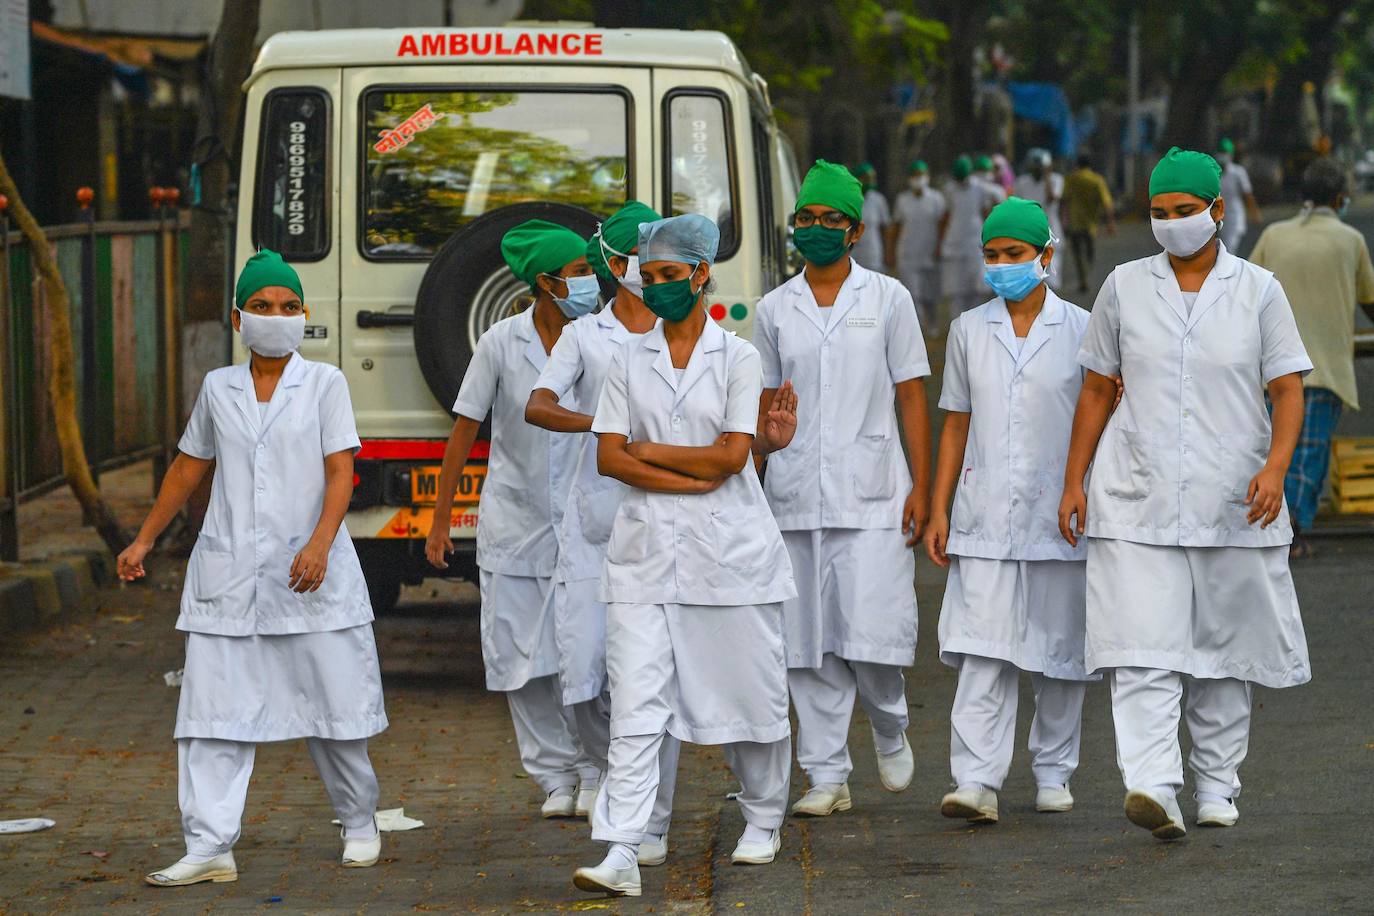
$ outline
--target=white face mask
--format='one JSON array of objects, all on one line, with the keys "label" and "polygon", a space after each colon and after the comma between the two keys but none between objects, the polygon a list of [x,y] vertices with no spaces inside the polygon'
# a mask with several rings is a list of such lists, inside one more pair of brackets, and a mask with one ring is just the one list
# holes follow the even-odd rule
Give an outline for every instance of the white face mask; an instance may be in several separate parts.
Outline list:
[{"label": "white face mask", "polygon": [[920,191],[926,189],[928,185],[928,175],[921,174],[919,175],[914,175],[909,178],[909,187],[914,191]]},{"label": "white face mask", "polygon": [[304,315],[290,316],[264,316],[249,314],[238,308],[240,319],[240,335],[245,346],[258,355],[269,358],[280,358],[288,355],[297,349],[303,340],[306,319]]},{"label": "white face mask", "polygon": [[1221,226],[1213,217],[1210,207],[1190,216],[1173,219],[1151,218],[1152,231],[1158,243],[1168,252],[1177,257],[1186,258],[1195,254],[1214,237]]},{"label": "white face mask", "polygon": [[625,274],[617,278],[620,285],[637,298],[643,299],[643,283],[639,268],[639,259],[637,255],[630,255],[627,259],[627,266]]}]

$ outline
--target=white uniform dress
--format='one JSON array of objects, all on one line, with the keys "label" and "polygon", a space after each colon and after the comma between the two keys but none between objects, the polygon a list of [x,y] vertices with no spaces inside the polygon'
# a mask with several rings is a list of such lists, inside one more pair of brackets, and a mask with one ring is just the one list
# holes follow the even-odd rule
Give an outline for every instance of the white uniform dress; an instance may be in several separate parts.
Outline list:
[{"label": "white uniform dress", "polygon": [[1254,193],[1250,177],[1244,166],[1229,160],[1223,167],[1220,186],[1221,195],[1226,204],[1226,214],[1220,236],[1229,251],[1239,251],[1248,227],[1246,201],[1246,196]]},{"label": "white uniform dress", "polygon": [[467,370],[452,411],[479,422],[491,413],[491,450],[481,500],[476,546],[481,595],[481,637],[487,689],[506,693],[524,767],[546,792],[580,782],[594,782],[599,774],[579,748],[573,734],[572,716],[563,705],[554,630],[553,578],[558,552],[556,531],[568,493],[578,441],[576,436],[550,432],[525,423],[524,413],[531,390],[548,359],[530,309],[496,323],[483,334]]},{"label": "white uniform dress", "polygon": [[[1029,173],[1018,176],[1014,183],[1012,193],[1016,196],[1036,201],[1041,204],[1046,213],[1053,238],[1056,243],[1062,242],[1064,238],[1060,212],[1065,180],[1063,175],[1052,171],[1047,171],[1038,179]],[[1049,285],[1057,290],[1060,285],[1062,258],[1056,257],[1052,260],[1049,270]]]},{"label": "white uniform dress", "polygon": [[941,271],[934,253],[938,242],[938,225],[948,210],[944,194],[932,188],[926,188],[919,194],[909,190],[902,191],[896,198],[894,206],[894,222],[901,226],[896,251],[898,275],[916,303],[922,329],[929,335],[936,329],[938,303],[941,296]]},{"label": "white uniform dress", "polygon": [[[581,746],[602,772],[606,771],[609,746],[609,709],[606,664],[606,607],[597,594],[612,524],[627,486],[615,478],[602,476],[597,469],[597,437],[591,433],[580,435],[573,479],[558,534],[559,552],[554,577],[554,626],[563,703],[572,708]],[[595,410],[613,353],[627,342],[643,336],[628,331],[608,305],[596,314],[567,324],[533,387],[548,389],[561,399],[569,395],[584,410]],[[657,836],[668,832],[681,742],[670,736],[664,740],[660,753],[660,781],[655,808],[646,832]]]},{"label": "white uniform dress", "polygon": [[1277,689],[1310,680],[1306,642],[1286,555],[1292,536],[1286,505],[1268,529],[1246,523],[1248,483],[1266,462],[1272,434],[1263,388],[1275,378],[1312,369],[1286,297],[1273,275],[1223,249],[1190,309],[1164,253],[1120,265],[1109,276],[1098,296],[1078,358],[1083,367],[1104,375],[1121,373],[1126,393],[1099,441],[1087,488],[1088,581],[1085,661],[1089,670],[1107,670],[1111,679],[1120,760],[1127,788],[1176,790],[1183,782],[1176,730],[1183,681],[1189,685],[1188,720],[1195,747],[1190,762],[1200,791],[1230,797],[1240,789],[1236,771],[1245,753],[1252,682]]},{"label": "white uniform dress", "polygon": [[762,359],[765,388],[775,388],[790,378],[798,396],[798,427],[790,446],[769,456],[764,488],[791,558],[799,596],[784,603],[789,684],[798,719],[798,761],[814,785],[844,783],[853,767],[846,744],[856,691],[889,752],[899,751],[908,721],[902,667],[913,664],[917,630],[914,554],[901,530],[903,506],[913,484],[903,453],[894,406],[896,384],[929,375],[928,358],[909,294],[900,282],[854,263],[832,306],[820,309],[803,272],[763,297],[756,312],[754,340]]},{"label": "white uniform dress", "polygon": [[[664,734],[699,744],[723,744],[727,760],[744,786],[739,798],[746,822],[766,830],[781,827],[787,799],[790,741],[781,603],[797,594],[786,551],[751,462],[710,494],[682,495],[629,488],[614,519],[600,593],[607,604],[607,660],[612,706],[610,770],[596,802],[594,839],[637,845],[646,830],[658,781],[656,759]],[[630,341],[613,354],[592,431],[669,445],[708,446],[727,431],[755,435],[762,384],[758,354],[752,345],[707,320],[684,371],[674,370],[662,323],[638,340]]]},{"label": "white uniform dress", "polygon": [[1066,785],[1077,767],[1084,682],[1085,546],[1070,547],[1058,532],[1057,515],[1072,423],[1083,375],[1076,359],[1089,314],[1047,290],[1044,305],[1024,338],[1016,337],[1005,300],[999,297],[956,319],[950,330],[940,408],[972,415],[946,551],[952,560],[939,624],[941,659],[961,672],[951,718],[951,767],[955,783],[1000,789],[1011,764],[1016,716],[1018,673],[1031,672],[1037,707],[1030,734],[1033,771],[1040,785]]},{"label": "white uniform dress", "polygon": [[209,509],[188,565],[177,628],[186,633],[186,658],[175,731],[179,749],[179,793],[188,853],[210,857],[229,850],[237,838],[257,742],[305,738],[342,823],[351,830],[370,834],[379,789],[366,752],[366,739],[387,728],[368,592],[350,535],[342,524],[333,541],[323,582],[315,592],[297,593],[289,588],[290,566],[319,523],[325,489],[324,456],[360,447],[346,383],[338,368],[292,355],[269,402],[258,403],[248,363],[218,369],[207,374],[178,448],[190,457],[216,461]]},{"label": "white uniform dress", "polygon": [[864,236],[854,245],[851,253],[854,258],[871,270],[880,272],[884,270],[885,249],[884,234],[892,222],[892,214],[886,198],[880,191],[873,189],[865,192],[861,214],[861,219],[865,226]]},{"label": "white uniform dress", "polygon": [[966,181],[950,181],[944,192],[948,207],[949,219],[941,248],[944,288],[950,294],[952,317],[972,309],[987,299],[989,291],[983,276],[985,267],[982,252],[982,230],[985,214],[1007,197],[1001,187],[971,175]]}]

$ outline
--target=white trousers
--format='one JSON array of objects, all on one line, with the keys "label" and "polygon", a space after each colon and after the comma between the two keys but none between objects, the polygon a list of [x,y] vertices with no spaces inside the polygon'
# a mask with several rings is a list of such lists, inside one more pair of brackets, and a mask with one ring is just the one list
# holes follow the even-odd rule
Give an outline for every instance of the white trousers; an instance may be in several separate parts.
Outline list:
[{"label": "white trousers", "polygon": [[[1019,668],[1007,661],[973,655],[963,655],[951,717],[951,772],[956,785],[978,783],[999,791],[1010,769],[1013,753],[1018,704]],[[1079,763],[1082,707],[1086,685],[1085,681],[1061,680],[1031,672],[1036,707],[1027,744],[1032,756],[1032,769],[1038,785],[1067,785]]]},{"label": "white trousers", "polygon": [[[518,689],[505,692],[511,714],[522,764],[527,773],[547,794],[560,787],[595,784],[601,773],[600,768],[578,740],[575,708],[563,706],[561,688],[556,674],[531,679]],[[595,746],[596,737],[593,733],[590,739]]]},{"label": "white trousers", "polygon": [[1247,753],[1251,712],[1251,684],[1235,679],[1200,679],[1172,671],[1122,666],[1108,671],[1117,744],[1117,760],[1127,789],[1169,788],[1175,792],[1185,784],[1178,732],[1181,709],[1193,744],[1187,761],[1194,774],[1196,791],[1234,798],[1242,788],[1237,773]]},{"label": "white trousers", "polygon": [[910,722],[903,672],[900,666],[847,660],[826,652],[820,668],[788,668],[788,684],[797,719],[797,759],[812,785],[844,783],[853,769],[847,742],[856,695],[877,732],[882,736],[895,737],[905,732]]},{"label": "white trousers", "polygon": [[[187,853],[194,856],[211,857],[229,851],[240,837],[243,811],[255,757],[256,743],[204,738],[178,738],[178,794]],[[305,740],[335,812],[349,835],[370,836],[375,834],[374,820],[380,789],[367,752],[367,739],[335,740],[310,737]]]},{"label": "white trousers", "polygon": [[[608,692],[592,700],[571,705],[579,740],[587,756],[603,775],[609,772],[610,718],[609,712],[610,700]],[[681,746],[681,741],[669,734],[664,737],[658,750],[659,778],[655,799],[646,832],[657,835],[667,833],[669,828]]]}]

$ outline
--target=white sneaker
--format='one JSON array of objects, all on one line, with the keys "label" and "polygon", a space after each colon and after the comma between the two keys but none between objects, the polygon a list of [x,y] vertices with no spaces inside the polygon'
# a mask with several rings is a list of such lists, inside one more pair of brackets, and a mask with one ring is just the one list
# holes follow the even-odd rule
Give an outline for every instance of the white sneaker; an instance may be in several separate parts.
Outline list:
[{"label": "white sneaker", "polygon": [[603,862],[597,866],[578,868],[574,874],[573,883],[578,889],[589,892],[600,892],[613,896],[624,896],[637,897],[642,895],[642,886],[638,865],[633,864],[626,868],[618,868]]},{"label": "white sneaker", "polygon": [[[914,754],[906,734],[902,733],[902,749],[894,754],[885,756],[875,753],[880,780],[885,789],[892,792],[901,792],[909,786],[914,774]],[[876,745],[877,735],[875,730],[874,735]]]},{"label": "white sneaker", "polygon": [[769,840],[760,842],[747,842],[741,837],[731,856],[732,865],[749,864],[759,865],[771,863],[780,849],[781,841],[781,830],[773,830]]},{"label": "white sneaker", "polygon": [[847,783],[831,783],[827,784],[812,785],[802,797],[792,807],[790,812],[794,815],[808,817],[824,817],[838,811],[848,811],[853,807]]},{"label": "white sneaker", "polygon": [[342,866],[346,868],[361,868],[370,867],[376,864],[380,857],[381,845],[381,835],[379,829],[375,836],[368,838],[349,838],[341,832],[344,848],[341,860]]},{"label": "white sneaker", "polygon": [[225,852],[207,861],[199,863],[191,863],[181,860],[166,868],[145,876],[144,880],[149,885],[165,887],[185,886],[208,881],[216,883],[232,882],[237,880],[237,868],[232,852]]},{"label": "white sneaker", "polygon": [[1181,813],[1174,795],[1163,792],[1142,790],[1129,790],[1125,798],[1124,808],[1127,818],[1134,824],[1151,831],[1156,838],[1167,841],[1182,838],[1186,833]]},{"label": "white sneaker", "polygon": [[1239,816],[1238,808],[1234,803],[1234,799],[1228,799],[1223,801],[1198,799],[1197,825],[1201,827],[1228,827],[1233,826],[1237,823]]},{"label": "white sneaker", "polygon": [[668,835],[665,833],[656,840],[651,840],[648,834],[638,849],[638,862],[640,866],[650,867],[663,865],[666,861],[668,853]]},{"label": "white sneaker", "polygon": [[963,818],[978,824],[993,824],[999,821],[997,792],[980,785],[965,785],[944,796],[941,805],[941,812],[943,816],[951,818]]},{"label": "white sneaker", "polygon": [[589,785],[585,784],[577,791],[574,813],[577,818],[589,818],[594,808],[598,790],[597,785],[594,783]]},{"label": "white sneaker", "polygon": [[1035,807],[1037,812],[1055,813],[1072,811],[1074,800],[1067,784],[1061,785],[1046,785],[1038,787],[1036,796]]},{"label": "white sneaker", "polygon": [[577,811],[578,794],[576,790],[560,787],[549,794],[542,806],[540,813],[543,818],[570,818],[578,816]]}]

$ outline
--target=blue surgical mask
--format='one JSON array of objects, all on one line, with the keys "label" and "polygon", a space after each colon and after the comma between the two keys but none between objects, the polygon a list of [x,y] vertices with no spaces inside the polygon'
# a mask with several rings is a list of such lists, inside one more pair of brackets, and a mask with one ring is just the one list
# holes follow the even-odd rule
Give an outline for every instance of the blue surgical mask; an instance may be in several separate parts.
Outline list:
[{"label": "blue surgical mask", "polygon": [[591,313],[597,306],[600,289],[597,279],[594,275],[561,278],[568,288],[568,296],[564,298],[554,297],[555,303],[568,318],[575,319]]},{"label": "blue surgical mask", "polygon": [[1046,278],[1047,273],[1041,263],[1041,254],[1028,261],[1010,264],[986,265],[984,276],[987,283],[996,294],[1009,301],[1019,301],[1025,298]]}]

